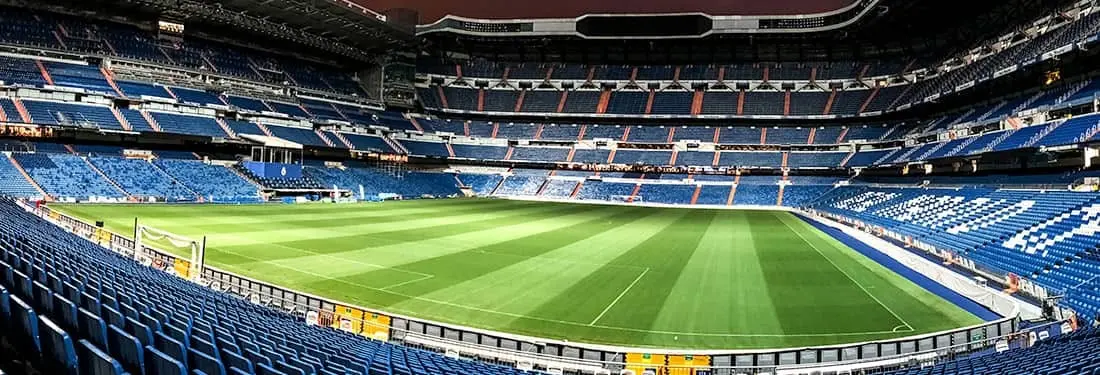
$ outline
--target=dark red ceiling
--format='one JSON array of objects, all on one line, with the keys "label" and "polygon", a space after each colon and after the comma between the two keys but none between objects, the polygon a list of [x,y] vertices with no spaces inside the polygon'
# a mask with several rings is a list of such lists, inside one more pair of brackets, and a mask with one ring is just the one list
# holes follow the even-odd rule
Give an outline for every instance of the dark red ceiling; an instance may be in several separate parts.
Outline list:
[{"label": "dark red ceiling", "polygon": [[393,8],[409,8],[420,12],[420,24],[431,23],[449,14],[473,18],[490,19],[544,18],[571,18],[586,14],[605,13],[669,13],[702,12],[714,15],[787,15],[825,12],[844,7],[856,0],[581,0],[353,0],[370,9],[381,12]]}]

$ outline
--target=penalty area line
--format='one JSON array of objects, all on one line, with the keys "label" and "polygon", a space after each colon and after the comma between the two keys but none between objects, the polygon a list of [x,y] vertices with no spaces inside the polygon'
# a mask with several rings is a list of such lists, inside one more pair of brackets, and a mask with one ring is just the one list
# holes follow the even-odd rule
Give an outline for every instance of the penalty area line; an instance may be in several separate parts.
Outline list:
[{"label": "penalty area line", "polygon": [[608,305],[605,308],[601,313],[588,324],[589,326],[593,326],[628,292],[639,281],[649,272],[650,268],[646,267],[643,272],[636,277],[631,284],[630,284]]}]

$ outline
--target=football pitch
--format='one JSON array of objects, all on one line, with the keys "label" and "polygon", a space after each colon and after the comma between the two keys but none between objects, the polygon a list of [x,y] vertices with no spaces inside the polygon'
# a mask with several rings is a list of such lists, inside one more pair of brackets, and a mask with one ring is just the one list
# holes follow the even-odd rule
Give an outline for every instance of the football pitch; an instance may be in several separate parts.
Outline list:
[{"label": "football pitch", "polygon": [[901,337],[977,324],[980,319],[874,262],[788,212],[676,209],[493,200],[421,200],[367,204],[255,205],[50,205],[55,209],[86,220],[103,220],[111,231],[131,235],[135,216],[144,224],[193,238],[208,237],[207,265],[304,292],[391,313],[497,331],[564,340],[624,346],[693,349],[749,349],[837,344]]}]

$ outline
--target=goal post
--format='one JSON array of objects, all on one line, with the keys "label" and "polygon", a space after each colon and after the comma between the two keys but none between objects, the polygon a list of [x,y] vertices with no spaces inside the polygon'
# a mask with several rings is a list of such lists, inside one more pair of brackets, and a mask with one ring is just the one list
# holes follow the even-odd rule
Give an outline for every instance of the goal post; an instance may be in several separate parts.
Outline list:
[{"label": "goal post", "polygon": [[169,265],[177,276],[197,282],[201,280],[205,262],[206,237],[197,240],[143,224],[135,218],[134,256],[136,260],[144,264],[151,264],[154,259],[147,259],[143,249],[152,248],[164,251],[176,259],[174,264]]}]

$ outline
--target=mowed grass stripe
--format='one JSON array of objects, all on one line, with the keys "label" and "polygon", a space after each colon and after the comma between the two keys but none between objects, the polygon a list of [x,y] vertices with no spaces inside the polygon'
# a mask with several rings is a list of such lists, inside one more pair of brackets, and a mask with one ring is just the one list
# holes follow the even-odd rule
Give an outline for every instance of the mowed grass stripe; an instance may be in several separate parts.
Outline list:
[{"label": "mowed grass stripe", "polygon": [[[783,331],[774,312],[774,307],[766,285],[760,282],[764,278],[749,222],[749,211],[717,211],[716,215],[707,228],[695,252],[674,284],[673,289],[652,327],[659,331],[718,332],[734,332],[746,334],[773,334]],[[776,337],[711,337],[683,336],[673,341],[694,347],[708,342],[720,347],[735,347],[749,340],[758,345],[774,345]]]}]

